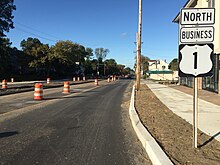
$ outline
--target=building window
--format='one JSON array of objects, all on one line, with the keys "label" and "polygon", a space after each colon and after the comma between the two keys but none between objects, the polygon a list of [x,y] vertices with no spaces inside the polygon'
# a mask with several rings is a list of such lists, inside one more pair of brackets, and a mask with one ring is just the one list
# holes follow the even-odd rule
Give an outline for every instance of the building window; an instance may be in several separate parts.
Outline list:
[{"label": "building window", "polygon": [[208,0],[208,7],[210,8],[214,8],[215,6],[215,0]]}]

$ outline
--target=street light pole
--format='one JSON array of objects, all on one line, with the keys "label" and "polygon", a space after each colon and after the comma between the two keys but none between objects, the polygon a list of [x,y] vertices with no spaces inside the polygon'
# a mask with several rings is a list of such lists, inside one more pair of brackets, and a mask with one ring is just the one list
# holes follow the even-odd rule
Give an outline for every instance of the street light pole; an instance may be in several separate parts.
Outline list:
[{"label": "street light pole", "polygon": [[141,62],[141,40],[142,24],[142,0],[139,0],[139,19],[138,26],[137,41],[137,59],[136,74],[136,90],[139,91],[140,89],[140,72],[141,66],[140,68]]}]

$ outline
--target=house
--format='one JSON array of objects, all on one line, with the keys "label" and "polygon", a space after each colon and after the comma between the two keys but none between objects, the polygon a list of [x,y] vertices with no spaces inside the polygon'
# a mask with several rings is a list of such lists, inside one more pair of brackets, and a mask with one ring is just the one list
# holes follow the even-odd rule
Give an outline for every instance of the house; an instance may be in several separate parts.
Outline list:
[{"label": "house", "polygon": [[177,74],[178,76],[177,71],[173,71],[169,69],[168,68],[169,64],[166,61],[162,60],[150,60],[148,61],[149,65],[149,70],[147,71],[148,77],[149,75],[149,78],[156,80],[168,80],[170,81],[177,80]]},{"label": "house", "polygon": [[[211,91],[213,91],[220,94],[220,76],[219,65],[220,45],[220,0],[188,0],[184,6],[182,7],[185,8],[215,8],[215,19],[214,30],[215,28],[214,35],[214,43],[213,41],[214,47],[214,61],[213,66],[214,64],[213,71],[213,76],[209,77],[207,77],[199,78],[199,88],[201,89],[205,89]],[[191,77],[181,77],[180,79],[180,83],[187,86],[191,86],[192,87],[193,78]],[[180,20],[180,14],[179,12],[175,18],[174,18],[173,22],[179,24]]]}]

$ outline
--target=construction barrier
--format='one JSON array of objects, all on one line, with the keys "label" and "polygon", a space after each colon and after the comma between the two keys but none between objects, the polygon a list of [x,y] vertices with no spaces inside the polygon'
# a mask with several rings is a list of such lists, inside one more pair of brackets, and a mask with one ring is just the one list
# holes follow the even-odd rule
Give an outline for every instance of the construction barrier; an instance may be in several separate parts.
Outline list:
[{"label": "construction barrier", "polygon": [[47,79],[47,84],[50,84],[50,80],[52,79],[48,78]]},{"label": "construction barrier", "polygon": [[83,80],[84,81],[86,81],[86,77],[84,75]]},{"label": "construction barrier", "polygon": [[108,78],[107,80],[108,84],[110,82],[110,78]]},{"label": "construction barrier", "polygon": [[76,79],[77,78],[73,77],[73,81],[76,81]]},{"label": "construction barrier", "polygon": [[98,79],[95,79],[95,85],[98,86]]},{"label": "construction barrier", "polygon": [[64,93],[66,94],[70,93],[70,86],[69,82],[64,82],[63,94]]},{"label": "construction barrier", "polygon": [[5,80],[2,80],[2,89],[7,89],[7,80],[3,79]]},{"label": "construction barrier", "polygon": [[79,78],[78,76],[77,81],[80,81],[80,77]]},{"label": "construction barrier", "polygon": [[37,83],[35,84],[34,95],[34,100],[42,100],[43,98],[43,87],[42,83]]}]

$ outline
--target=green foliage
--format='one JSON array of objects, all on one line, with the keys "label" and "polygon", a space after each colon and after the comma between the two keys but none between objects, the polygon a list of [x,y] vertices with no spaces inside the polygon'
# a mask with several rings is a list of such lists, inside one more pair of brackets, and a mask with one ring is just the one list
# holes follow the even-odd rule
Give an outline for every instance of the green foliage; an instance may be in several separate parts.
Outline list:
[{"label": "green foliage", "polygon": [[107,54],[110,52],[109,49],[100,48],[96,48],[95,51],[96,57],[99,62],[103,62],[101,61],[106,58]]},{"label": "green foliage", "polygon": [[142,68],[144,72],[144,73],[148,71],[149,69],[149,62],[147,62],[151,59],[149,57],[145,56],[142,55],[141,58],[141,62]]},{"label": "green foliage", "polygon": [[105,61],[106,67],[106,71],[107,75],[111,75],[116,74],[118,70],[117,69],[117,61],[116,63],[115,59],[108,59]]},{"label": "green foliage", "polygon": [[13,4],[13,0],[1,0],[0,3],[0,77],[5,77],[9,75],[11,70],[11,63],[10,50],[11,52],[10,46],[11,44],[8,38],[3,38],[7,35],[4,34],[4,32],[10,32],[8,31],[12,28],[14,28],[12,20],[13,18],[12,13],[16,8]]},{"label": "green foliage", "polygon": [[13,10],[16,10],[16,8],[14,4],[13,5],[14,1],[15,0],[1,0],[0,3],[0,38],[1,38],[5,36],[4,32],[10,32],[8,31],[12,28],[14,28],[12,20],[13,18],[12,14]]},{"label": "green foliage", "polygon": [[21,41],[20,45],[22,49],[22,52],[16,48],[11,48],[11,44],[9,39],[5,38],[5,32],[9,32],[10,29],[14,28],[12,19],[13,19],[12,11],[17,9],[14,4],[14,0],[1,0],[0,3],[0,78],[8,78],[16,76],[22,79],[22,77],[38,78],[47,76],[62,77],[78,75],[83,74],[91,74],[95,75],[99,71],[101,75],[107,75],[115,74],[120,75],[129,72],[129,69],[124,66],[119,64],[113,59],[105,60],[110,49],[99,48],[95,49],[95,54],[98,60],[92,59],[93,55],[93,50],[90,48],[86,48],[82,45],[75,43],[71,41],[58,41],[55,45],[51,47],[47,44],[42,43],[39,39],[30,37]]},{"label": "green foliage", "polygon": [[[22,77],[27,77],[24,79],[29,79],[40,78],[44,79],[48,76],[55,78],[61,78],[83,75],[96,75],[98,71],[102,75],[123,75],[124,73],[130,71],[125,71],[125,66],[117,63],[114,59],[108,59],[104,61],[90,58],[93,56],[93,50],[90,48],[86,48],[80,44],[74,43],[71,41],[58,41],[55,45],[50,47],[48,44],[44,44],[38,39],[29,37],[29,38],[22,40],[20,44],[22,49],[22,51],[15,48],[11,48],[9,39],[1,38],[1,42],[0,49],[1,52],[0,57],[0,71],[2,78],[9,78],[12,76],[18,80],[18,79],[22,80]],[[105,59],[109,50],[107,49],[101,51],[101,58]]]},{"label": "green foliage", "polygon": [[93,56],[93,50],[90,48],[86,48],[85,52],[86,50],[86,59],[87,61],[91,60],[91,59]]},{"label": "green foliage", "polygon": [[4,38],[0,38],[2,44],[0,46],[0,72],[1,76],[5,76],[7,72],[8,69],[9,71],[10,67],[10,55],[9,48],[10,42],[9,44],[9,39]]},{"label": "green foliage", "polygon": [[[49,55],[49,59],[53,65],[54,69],[55,70],[61,74],[64,74],[64,72],[71,74],[76,74],[76,69],[79,69],[82,64],[85,64],[85,59],[84,59],[88,53],[85,48],[84,46],[74,43],[71,41],[60,41],[55,44],[55,45],[51,47],[51,51]],[[80,66],[77,65],[78,62]],[[60,69],[64,68],[63,69],[63,70]],[[79,74],[78,72],[77,74]]]},{"label": "green foliage", "polygon": [[50,62],[48,57],[50,50],[49,45],[41,43],[37,38],[30,38],[30,37],[26,40],[22,40],[20,44],[24,53],[26,57],[25,60],[26,58],[29,67],[34,69],[31,70],[36,70],[34,71],[38,74],[41,74],[46,75],[50,69]]},{"label": "green foliage", "polygon": [[177,71],[178,69],[178,59],[176,58],[174,58],[170,63],[168,67],[170,70]]},{"label": "green foliage", "polygon": [[128,67],[127,67],[123,69],[123,75],[129,75],[131,73],[132,69]]}]

